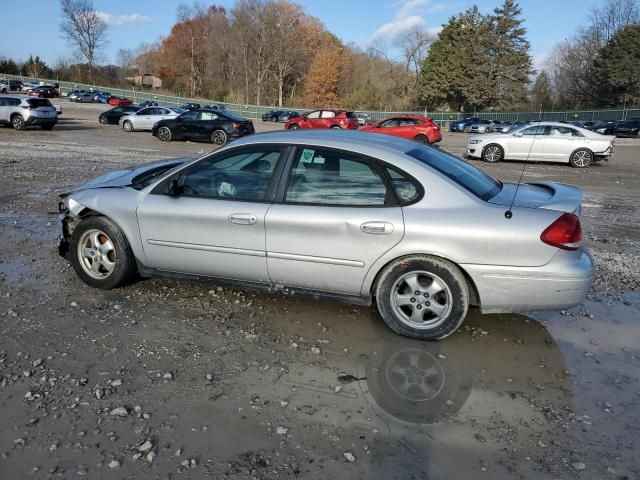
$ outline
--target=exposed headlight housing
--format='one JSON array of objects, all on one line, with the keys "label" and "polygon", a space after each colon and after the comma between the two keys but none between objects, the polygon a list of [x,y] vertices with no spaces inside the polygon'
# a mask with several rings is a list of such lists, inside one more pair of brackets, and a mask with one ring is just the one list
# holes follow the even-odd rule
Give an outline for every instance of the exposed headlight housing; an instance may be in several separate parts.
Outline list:
[{"label": "exposed headlight housing", "polygon": [[478,144],[483,142],[483,140],[481,139],[470,139],[468,143],[471,144]]}]

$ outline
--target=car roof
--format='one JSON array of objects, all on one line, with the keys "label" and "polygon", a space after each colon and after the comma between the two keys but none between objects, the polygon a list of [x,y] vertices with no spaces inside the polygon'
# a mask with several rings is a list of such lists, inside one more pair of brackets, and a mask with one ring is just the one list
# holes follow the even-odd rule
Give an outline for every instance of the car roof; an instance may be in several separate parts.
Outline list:
[{"label": "car roof", "polygon": [[318,145],[330,148],[336,148],[350,150],[355,147],[359,150],[366,150],[385,149],[397,152],[406,152],[417,147],[416,142],[399,137],[369,132],[354,130],[317,129],[303,129],[294,131],[284,130],[265,132],[243,137],[234,141],[232,145],[247,145],[271,143],[282,143],[294,145]]}]

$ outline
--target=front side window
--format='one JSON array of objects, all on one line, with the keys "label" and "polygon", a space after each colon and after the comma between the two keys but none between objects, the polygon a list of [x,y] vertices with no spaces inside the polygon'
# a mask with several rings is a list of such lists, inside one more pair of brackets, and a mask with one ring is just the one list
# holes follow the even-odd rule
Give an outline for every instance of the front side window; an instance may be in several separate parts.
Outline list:
[{"label": "front side window", "polygon": [[353,153],[313,148],[300,148],[297,153],[297,159],[292,170],[286,194],[286,202],[324,205],[347,206],[384,206],[387,198],[387,190],[385,184],[372,163],[365,158]]},{"label": "front side window", "polygon": [[525,136],[540,136],[545,134],[545,127],[543,126],[536,126],[527,128],[521,130],[522,135]]},{"label": "front side window", "polygon": [[178,180],[179,188],[182,194],[190,196],[236,200],[253,201],[260,201],[264,200],[270,185],[277,164],[282,156],[284,147],[278,146],[270,147],[264,147],[232,152],[227,152],[223,155],[213,155],[200,161],[181,174]]},{"label": "front side window", "polygon": [[310,112],[307,116],[307,118],[314,119],[316,119],[320,117],[320,115],[321,111],[313,111],[315,112]]},{"label": "front side window", "polygon": [[427,147],[418,147],[405,153],[434,169],[483,200],[489,200],[499,193],[502,187],[501,183],[489,176],[479,169],[469,164],[468,163],[440,150]]},{"label": "front side window", "polygon": [[198,112],[194,111],[188,111],[180,116],[181,120],[186,121],[194,121],[196,120],[198,116]]},{"label": "front side window", "polygon": [[390,119],[383,121],[380,125],[381,128],[388,128],[397,127],[398,125],[398,119]]}]

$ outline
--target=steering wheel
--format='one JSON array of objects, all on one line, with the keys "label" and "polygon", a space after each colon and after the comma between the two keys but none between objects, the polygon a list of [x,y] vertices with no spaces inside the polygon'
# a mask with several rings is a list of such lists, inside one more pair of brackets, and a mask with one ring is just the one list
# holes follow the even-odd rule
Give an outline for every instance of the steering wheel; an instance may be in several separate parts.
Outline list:
[{"label": "steering wheel", "polygon": [[183,193],[190,195],[200,195],[194,188],[188,185],[183,185],[182,188]]}]

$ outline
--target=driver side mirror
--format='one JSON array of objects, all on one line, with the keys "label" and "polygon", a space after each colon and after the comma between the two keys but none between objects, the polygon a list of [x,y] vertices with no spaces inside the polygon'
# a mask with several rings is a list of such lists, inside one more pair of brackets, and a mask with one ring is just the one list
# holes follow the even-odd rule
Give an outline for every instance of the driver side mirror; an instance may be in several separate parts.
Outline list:
[{"label": "driver side mirror", "polygon": [[167,192],[170,197],[174,197],[175,198],[180,196],[182,192],[182,187],[181,187],[179,182],[179,178],[175,178],[169,183]]},{"label": "driver side mirror", "polygon": [[512,135],[515,137],[522,137],[523,135],[523,133],[521,132],[516,132]]}]

